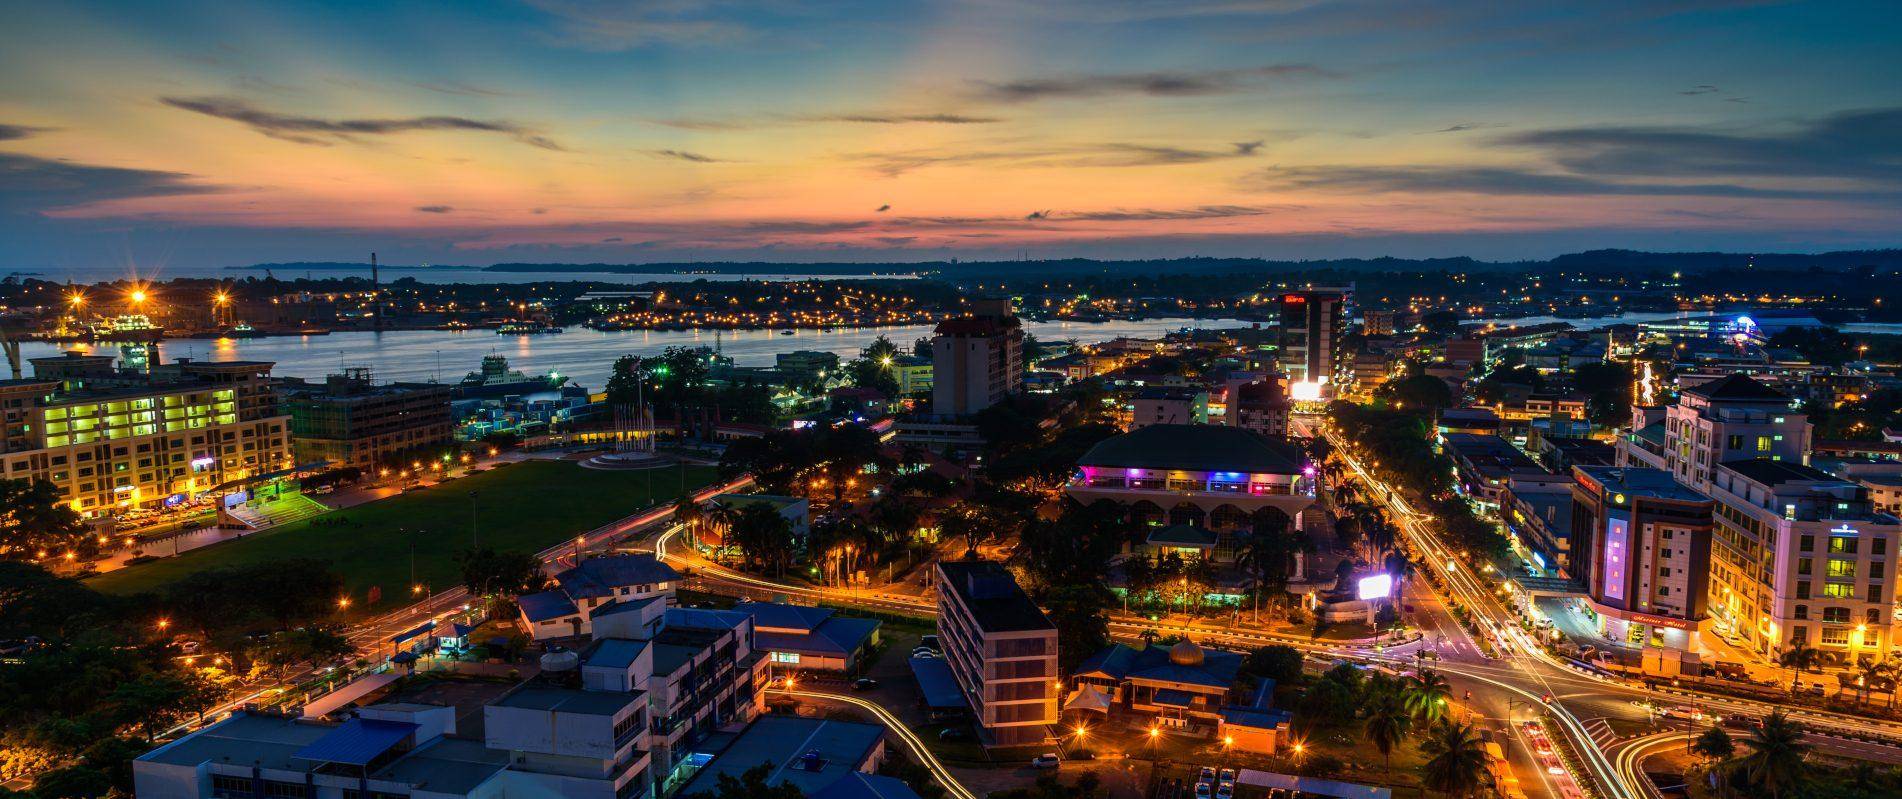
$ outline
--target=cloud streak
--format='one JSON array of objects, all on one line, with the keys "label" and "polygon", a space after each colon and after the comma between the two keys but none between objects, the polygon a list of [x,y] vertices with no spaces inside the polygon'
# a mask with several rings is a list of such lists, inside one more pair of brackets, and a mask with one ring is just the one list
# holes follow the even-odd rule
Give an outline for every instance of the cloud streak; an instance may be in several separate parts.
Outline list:
[{"label": "cloud streak", "polygon": [[100,203],[120,200],[214,193],[224,191],[226,187],[197,183],[194,176],[179,172],[94,165],[0,152],[0,214],[39,214],[72,210]]},{"label": "cloud streak", "polygon": [[502,134],[522,143],[545,150],[562,151],[564,147],[533,129],[513,122],[453,116],[427,116],[384,118],[331,119],[273,112],[258,108],[241,99],[225,97],[167,97],[160,98],[161,102],[174,108],[240,123],[263,135],[302,144],[327,145],[335,141],[354,142],[365,136],[379,136],[422,131],[464,131]]},{"label": "cloud streak", "polygon": [[1229,94],[1260,89],[1274,79],[1329,77],[1336,74],[1311,64],[1301,63],[1283,63],[1243,69],[1227,69],[1085,74],[1026,78],[999,82],[974,80],[972,94],[976,99],[1005,104],[1026,103],[1047,100],[1121,96],[1186,97]]},{"label": "cloud streak", "polygon": [[863,153],[846,156],[848,160],[866,163],[874,172],[892,177],[928,167],[992,164],[1040,168],[1116,168],[1179,165],[1251,157],[1259,152],[1262,142],[1238,142],[1225,149],[1204,149],[1180,146],[1121,142],[965,150],[953,149],[930,149]]},{"label": "cloud streak", "polygon": [[670,159],[702,164],[729,163],[727,159],[718,158],[695,152],[672,149],[649,150],[649,154],[659,158]]},{"label": "cloud streak", "polygon": [[436,214],[447,214],[454,211],[453,206],[443,205],[426,205],[414,207],[414,210],[421,213]]}]

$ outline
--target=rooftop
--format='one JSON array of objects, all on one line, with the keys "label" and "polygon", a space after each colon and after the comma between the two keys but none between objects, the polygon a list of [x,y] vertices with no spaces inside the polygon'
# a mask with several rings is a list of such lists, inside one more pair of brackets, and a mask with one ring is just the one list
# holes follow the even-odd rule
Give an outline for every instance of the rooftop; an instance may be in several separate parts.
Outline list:
[{"label": "rooftop", "polygon": [[613,596],[614,588],[676,581],[680,579],[680,574],[650,554],[622,554],[588,559],[556,576],[556,580],[570,597],[598,597]]},{"label": "rooftop", "polygon": [[1813,482],[1841,484],[1854,482],[1806,465],[1798,463],[1765,459],[1730,460],[1720,463],[1721,467],[1732,471],[1750,480],[1772,487],[1791,482]]},{"label": "rooftop", "polygon": [[1305,458],[1300,450],[1287,440],[1271,437],[1243,428],[1220,425],[1156,424],[1107,439],[1097,444],[1077,462],[1082,466],[1109,468],[1129,468],[1281,474],[1301,474]]},{"label": "rooftop", "polygon": [[632,704],[642,700],[643,694],[633,693],[590,691],[541,685],[528,685],[494,702],[493,706],[587,715],[613,716]]},{"label": "rooftop", "polygon": [[937,568],[945,575],[945,581],[970,611],[977,625],[985,632],[1015,632],[1056,629],[1043,612],[1021,589],[1009,571],[995,561],[939,561]]},{"label": "rooftop", "polygon": [[1669,471],[1649,468],[1580,465],[1574,467],[1574,473],[1580,475],[1601,486],[1608,492],[1638,497],[1644,497],[1685,502],[1709,502],[1708,498],[1689,487],[1677,481]]},{"label": "rooftop", "polygon": [[1736,373],[1686,389],[1683,392],[1712,400],[1771,402],[1789,402],[1792,397],[1780,391],[1757,381],[1746,374]]},{"label": "rooftop", "polygon": [[721,774],[737,776],[764,763],[772,766],[766,784],[790,783],[809,796],[856,772],[882,742],[885,732],[883,727],[869,724],[779,715],[763,715],[750,724],[726,749],[704,767],[677,795],[686,796],[716,789]]}]

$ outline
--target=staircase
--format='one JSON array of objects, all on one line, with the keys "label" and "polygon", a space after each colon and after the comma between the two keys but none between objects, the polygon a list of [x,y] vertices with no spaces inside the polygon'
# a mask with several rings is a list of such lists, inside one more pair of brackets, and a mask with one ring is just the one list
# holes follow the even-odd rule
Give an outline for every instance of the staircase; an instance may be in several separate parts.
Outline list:
[{"label": "staircase", "polygon": [[270,501],[257,507],[242,505],[228,509],[228,515],[257,531],[315,516],[330,511],[328,507],[302,494],[291,494]]}]

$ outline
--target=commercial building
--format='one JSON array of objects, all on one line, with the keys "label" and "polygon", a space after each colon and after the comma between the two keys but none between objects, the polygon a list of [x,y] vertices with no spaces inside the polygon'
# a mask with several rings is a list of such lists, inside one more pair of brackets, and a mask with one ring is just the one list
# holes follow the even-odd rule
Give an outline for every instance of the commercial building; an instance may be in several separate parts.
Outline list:
[{"label": "commercial building", "polygon": [[203,363],[182,359],[142,371],[117,371],[112,357],[70,353],[31,360],[35,378],[0,381],[0,478],[48,480],[59,489],[62,499],[85,517],[107,515],[121,509],[170,506],[212,494],[241,497],[247,481],[290,469],[294,465],[287,419],[277,411],[268,362],[242,361]]},{"label": "commercial building", "polygon": [[1229,426],[1160,424],[1144,427],[1100,442],[1078,460],[1078,470],[1064,489],[1070,497],[1085,505],[1108,501],[1122,508],[1134,523],[1153,526],[1185,525],[1210,531],[1216,540],[1212,555],[1219,560],[1232,560],[1239,539],[1253,528],[1255,514],[1270,509],[1284,513],[1299,530],[1303,512],[1314,503],[1315,479],[1300,450],[1287,440]]},{"label": "commercial building", "polygon": [[1467,433],[1445,433],[1440,436],[1444,451],[1454,460],[1459,486],[1468,496],[1497,509],[1509,483],[1516,481],[1521,487],[1541,482],[1557,485],[1571,482],[1570,478],[1550,472],[1501,437],[1494,435],[1479,435]]},{"label": "commercial building", "polygon": [[1058,634],[1055,627],[1000,563],[979,560],[940,561],[933,568],[939,614],[938,627],[945,657],[972,711],[982,742],[991,747],[1039,744],[1050,738],[1050,727],[1058,721]]},{"label": "commercial building", "polygon": [[439,799],[560,796],[584,799],[648,799],[682,783],[718,754],[722,731],[733,732],[762,715],[765,660],[752,646],[750,616],[730,612],[674,608],[659,616],[657,628],[639,637],[597,638],[582,654],[559,650],[543,657],[540,675],[484,702],[481,730],[459,729],[457,707],[409,703],[376,704],[360,708],[342,722],[243,711],[140,756],[132,764],[136,795],[144,799],[363,799],[370,796]]},{"label": "commercial building", "polygon": [[722,753],[698,771],[675,795],[685,797],[704,792],[716,792],[721,775],[738,779],[744,773],[765,763],[770,769],[765,781],[771,787],[789,783],[810,799],[916,799],[917,794],[898,780],[874,774],[887,757],[884,729],[877,725],[833,720],[768,714],[755,721]]},{"label": "commercial building", "polygon": [[1281,371],[1288,375],[1294,400],[1312,400],[1332,395],[1330,384],[1340,383],[1348,373],[1341,341],[1345,331],[1345,309],[1351,288],[1312,288],[1285,293],[1281,298],[1279,312],[1279,359]]},{"label": "commercial building", "polygon": [[1023,330],[1018,319],[1012,314],[1008,299],[976,302],[970,315],[945,320],[938,325],[932,340],[933,366],[933,413],[942,417],[959,417],[974,414],[1021,390],[1024,369],[1022,357]]},{"label": "commercial building", "polygon": [[357,368],[329,376],[321,386],[290,379],[279,383],[279,410],[289,417],[294,454],[299,463],[328,461],[331,466],[347,466],[369,469],[423,449],[451,444],[455,427],[450,408],[451,388],[442,384],[403,384],[375,385],[369,369]]},{"label": "commercial building", "polygon": [[931,397],[934,390],[934,365],[931,359],[918,356],[900,356],[894,359],[891,369],[893,375],[898,384],[898,393],[901,398]]},{"label": "commercial building", "polygon": [[1712,501],[1661,470],[1580,465],[1572,470],[1575,481],[1570,542],[1573,559],[1586,568],[1582,578],[1587,590],[1587,606],[1597,616],[1600,633],[1613,642],[1663,653],[1662,673],[1674,674],[1700,650],[1700,628],[1705,625],[1711,559]]},{"label": "commercial building", "polygon": [[670,567],[648,554],[595,557],[585,560],[555,576],[556,588],[517,598],[522,627],[537,641],[593,634],[595,617],[612,612],[618,614],[645,607],[664,608],[681,576]]},{"label": "commercial building", "polygon": [[1678,402],[1665,410],[1663,455],[1666,467],[1682,482],[1702,492],[1710,489],[1713,473],[1719,464],[1734,460],[1761,459],[1807,464],[1812,429],[1805,414],[1793,409],[1790,396],[1744,375],[1735,374],[1681,391]]},{"label": "commercial building", "polygon": [[1226,384],[1224,422],[1230,426],[1242,428],[1269,436],[1286,436],[1292,403],[1288,395],[1288,387],[1280,375],[1267,374],[1229,380]]},{"label": "commercial building", "polygon": [[875,619],[841,616],[831,609],[766,602],[741,602],[732,610],[752,616],[756,647],[767,653],[775,668],[781,670],[856,673],[865,654],[878,644],[881,623]]},{"label": "commercial building", "polygon": [[1132,400],[1130,428],[1134,429],[1155,424],[1207,424],[1209,415],[1209,396],[1207,391],[1185,387],[1151,387],[1138,390]]},{"label": "commercial building", "polygon": [[1080,713],[1087,711],[1102,713],[1110,720],[1206,736],[1214,736],[1245,656],[1238,653],[1207,649],[1185,639],[1169,647],[1112,644],[1079,665],[1072,679],[1075,688],[1065,702],[1065,712]]},{"label": "commercial building", "polygon": [[1723,463],[1715,471],[1710,496],[1715,502],[1716,529],[1710,592],[1711,612],[1723,629],[1758,654],[1772,657],[1794,642],[1821,649],[1829,658],[1848,664],[1863,656],[1882,658],[1894,641],[1895,574],[1893,565],[1902,522],[1875,509],[1864,486],[1798,463],[1758,459]]}]

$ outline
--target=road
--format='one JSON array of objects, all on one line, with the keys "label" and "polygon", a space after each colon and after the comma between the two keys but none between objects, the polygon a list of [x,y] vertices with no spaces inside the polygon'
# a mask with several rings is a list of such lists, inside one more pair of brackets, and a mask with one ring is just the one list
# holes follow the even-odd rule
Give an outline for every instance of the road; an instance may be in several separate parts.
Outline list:
[{"label": "road", "polygon": [[[1478,641],[1442,607],[1429,607],[1430,614],[1444,618],[1431,624],[1437,629],[1451,628],[1476,648],[1454,647],[1434,669],[1480,682],[1479,691],[1495,694],[1490,700],[1506,699],[1507,719],[1518,706],[1536,707],[1548,713],[1567,743],[1584,761],[1593,784],[1616,799],[1646,799],[1654,795],[1648,780],[1632,778],[1638,763],[1663,744],[1621,742],[1613,724],[1627,729],[1653,723],[1652,715],[1633,699],[1668,706],[1694,705],[1704,712],[1760,717],[1781,708],[1830,741],[1848,741],[1872,735],[1902,741],[1902,724],[1684,690],[1652,690],[1638,682],[1596,673],[1551,654],[1518,624],[1518,618],[1480,574],[1474,573],[1418,512],[1361,463],[1353,448],[1330,430],[1321,429],[1355,478],[1365,486],[1364,497],[1384,506],[1419,559],[1438,576],[1450,597],[1476,616],[1481,632]],[[1636,746],[1631,764],[1613,762],[1606,750],[1614,745],[1622,758]],[[1860,748],[1881,752],[1902,752],[1891,746],[1857,743]],[[1489,658],[1476,650],[1483,640],[1496,654]],[[1302,419],[1311,431],[1321,425]],[[1536,693],[1536,702],[1519,701]]]},{"label": "road", "polygon": [[912,754],[913,758],[927,769],[953,799],[976,799],[975,795],[963,786],[910,729],[906,724],[882,706],[852,695],[806,690],[792,690],[781,688],[768,688],[766,692],[781,694],[812,701],[837,703],[850,705],[869,713],[888,729]]}]

